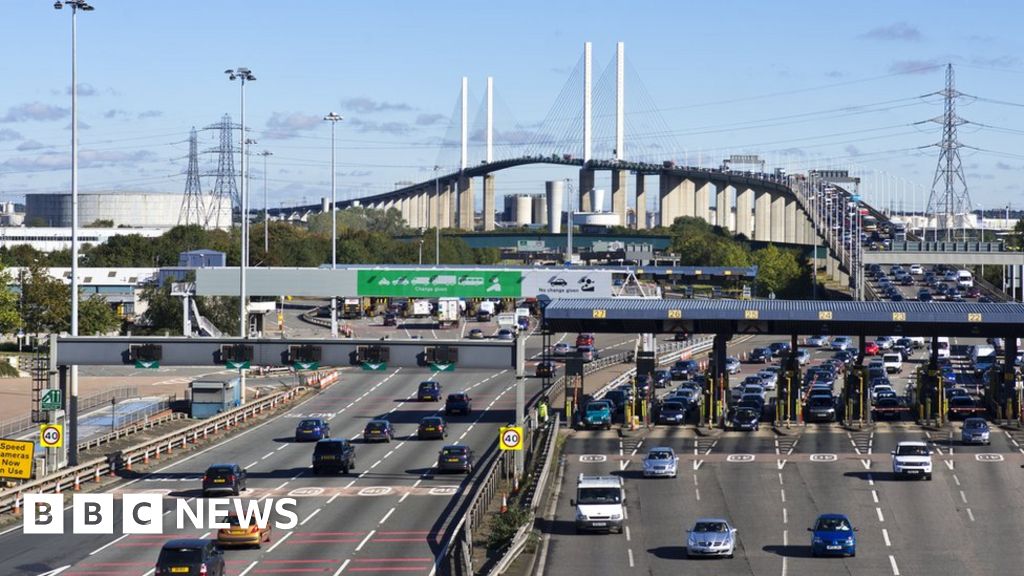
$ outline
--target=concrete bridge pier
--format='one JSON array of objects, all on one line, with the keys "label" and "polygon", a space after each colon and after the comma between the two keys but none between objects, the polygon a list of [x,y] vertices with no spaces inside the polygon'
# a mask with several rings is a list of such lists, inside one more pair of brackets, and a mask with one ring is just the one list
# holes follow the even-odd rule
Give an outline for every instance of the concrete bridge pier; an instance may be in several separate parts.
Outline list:
[{"label": "concrete bridge pier", "polygon": [[440,192],[432,189],[428,193],[429,197],[428,214],[428,228],[437,228],[440,224],[439,208],[440,202]]},{"label": "concrete bridge pier", "polygon": [[472,183],[472,179],[464,175],[461,175],[458,182],[458,227],[463,230],[472,231],[475,226],[474,218],[475,214],[474,205],[474,199]]},{"label": "concrete bridge pier", "polygon": [[455,210],[452,195],[452,187],[450,182],[445,182],[440,185],[439,215],[441,228],[453,228],[454,216]]},{"label": "concrete bridge pier", "polygon": [[686,182],[677,176],[669,174],[661,174],[659,177],[659,206],[661,225],[667,227],[672,225],[676,218],[683,215],[680,210],[680,203]]},{"label": "concrete bridge pier", "polygon": [[796,243],[797,221],[797,203],[795,197],[785,197],[785,228],[784,232],[785,242],[792,244]]},{"label": "concrete bridge pier", "polygon": [[590,212],[601,207],[591,207],[591,201],[589,191],[595,188],[595,173],[593,169],[587,168],[581,168],[579,174],[578,203],[578,210],[581,212]]},{"label": "concrete bridge pier", "polygon": [[785,242],[785,221],[786,199],[784,195],[780,194],[771,194],[771,213],[769,225],[770,227],[770,241],[774,243],[781,243]]},{"label": "concrete bridge pier", "polygon": [[736,200],[735,233],[744,235],[747,239],[753,239],[754,222],[753,211],[754,192],[750,187],[736,188]]},{"label": "concrete bridge pier", "polygon": [[636,201],[635,209],[636,225],[636,229],[647,229],[647,216],[646,212],[647,203],[645,189],[645,176],[642,172],[637,172],[635,181]]},{"label": "concrete bridge pier", "polygon": [[724,184],[716,188],[716,205],[715,209],[716,215],[716,225],[717,225],[727,230],[734,231],[735,227],[732,221],[732,206],[731,193],[732,187]]},{"label": "concrete bridge pier", "polygon": [[611,211],[619,215],[620,225],[627,226],[627,206],[628,184],[628,170],[612,170],[611,179]]},{"label": "concrete bridge pier", "polygon": [[755,210],[754,214],[755,220],[754,231],[754,240],[761,241],[771,241],[771,236],[770,232],[772,208],[771,203],[771,195],[768,191],[762,190],[756,190],[754,194],[755,198]]},{"label": "concrete bridge pier", "polygon": [[710,209],[710,200],[712,185],[710,181],[700,181],[692,183],[695,187],[693,207],[694,205],[694,216],[702,219],[709,223],[711,222]]},{"label": "concrete bridge pier", "polygon": [[494,174],[488,174],[483,177],[483,231],[493,231],[495,228],[495,179]]}]

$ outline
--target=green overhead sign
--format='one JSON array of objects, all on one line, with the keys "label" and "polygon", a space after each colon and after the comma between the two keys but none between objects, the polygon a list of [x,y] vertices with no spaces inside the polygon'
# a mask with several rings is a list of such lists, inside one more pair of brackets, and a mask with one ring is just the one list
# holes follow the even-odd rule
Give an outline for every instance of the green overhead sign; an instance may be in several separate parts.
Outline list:
[{"label": "green overhead sign", "polygon": [[448,297],[481,298],[517,298],[521,296],[521,287],[522,275],[519,271],[456,270],[358,270],[358,296],[389,296],[431,298]]}]

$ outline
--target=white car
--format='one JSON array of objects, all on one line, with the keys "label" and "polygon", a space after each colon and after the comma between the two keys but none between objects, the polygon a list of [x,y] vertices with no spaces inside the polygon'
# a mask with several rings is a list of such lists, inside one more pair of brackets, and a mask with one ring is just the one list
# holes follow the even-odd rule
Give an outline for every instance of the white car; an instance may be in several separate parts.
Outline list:
[{"label": "white car", "polygon": [[925,442],[915,441],[905,441],[899,443],[896,449],[891,452],[893,474],[898,477],[913,475],[921,476],[927,480],[932,480],[932,452]]},{"label": "white car", "polygon": [[831,342],[831,346],[832,350],[839,351],[847,350],[849,348],[853,346],[853,341],[851,337],[845,336],[838,336],[833,338]]},{"label": "white car", "polygon": [[657,447],[651,449],[643,460],[643,477],[668,477],[673,478],[677,477],[678,458],[670,447]]},{"label": "white car", "polygon": [[888,336],[879,336],[875,341],[875,342],[881,350],[887,350],[891,349],[895,341],[892,337]]},{"label": "white car", "polygon": [[920,275],[924,274],[924,270],[921,264],[914,264],[909,267],[909,273],[915,275]]},{"label": "white car", "polygon": [[760,380],[760,382],[767,391],[773,391],[777,388],[778,373],[772,370],[760,370],[757,374]]},{"label": "white car", "polygon": [[553,348],[553,356],[565,356],[569,354],[572,349],[570,345],[566,343],[557,343]]},{"label": "white car", "polygon": [[711,518],[701,518],[696,521],[694,527],[688,531],[687,547],[686,551],[688,557],[707,556],[714,556],[732,558],[734,554],[736,531],[725,519]]},{"label": "white car", "polygon": [[824,335],[817,335],[808,337],[805,341],[805,345],[813,347],[828,347],[830,344],[829,337]]},{"label": "white car", "polygon": [[902,373],[902,356],[898,353],[887,353],[883,355],[883,363],[886,373]]},{"label": "white car", "polygon": [[890,385],[883,384],[879,384],[872,388],[870,393],[872,402],[875,402],[878,398],[880,394],[890,395],[895,395],[896,393],[895,389]]}]

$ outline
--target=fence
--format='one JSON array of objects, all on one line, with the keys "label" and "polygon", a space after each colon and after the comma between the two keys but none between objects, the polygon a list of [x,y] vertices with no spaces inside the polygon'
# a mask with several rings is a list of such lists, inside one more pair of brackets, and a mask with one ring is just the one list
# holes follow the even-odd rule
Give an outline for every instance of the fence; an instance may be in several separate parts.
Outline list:
[{"label": "fence", "polygon": [[[109,405],[112,399],[119,401],[138,397],[138,391],[136,386],[126,385],[114,389],[79,398],[79,413],[104,405]],[[38,426],[38,422],[33,422],[30,416],[7,420],[0,423],[0,437],[6,438],[33,430]]]},{"label": "fence", "polygon": [[293,399],[306,388],[296,388],[278,392],[246,405],[233,409],[180,430],[162,436],[122,451],[53,473],[43,477],[0,492],[0,513],[11,511],[20,512],[23,493],[59,493],[71,489],[78,489],[82,482],[98,481],[105,476],[115,476],[119,470],[131,470],[134,463],[147,464],[151,458],[158,459],[163,455],[169,455],[176,449],[182,449],[222,430],[230,429],[267,410],[275,409],[279,404]]}]

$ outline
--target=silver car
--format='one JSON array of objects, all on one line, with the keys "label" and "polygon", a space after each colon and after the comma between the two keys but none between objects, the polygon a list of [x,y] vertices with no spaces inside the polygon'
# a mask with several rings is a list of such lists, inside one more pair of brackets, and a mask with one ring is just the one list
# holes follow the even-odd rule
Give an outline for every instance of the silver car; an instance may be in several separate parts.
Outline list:
[{"label": "silver car", "polygon": [[730,356],[726,358],[726,363],[725,365],[727,372],[731,375],[739,373],[741,370],[741,364],[738,358]]},{"label": "silver car", "polygon": [[976,417],[969,417],[964,420],[961,433],[961,442],[964,444],[979,444],[990,445],[990,429],[984,418]]},{"label": "silver car", "polygon": [[727,520],[714,518],[701,518],[696,521],[692,529],[688,530],[687,549],[687,557],[694,557],[711,556],[732,558],[734,554],[736,534],[737,530],[730,525]]},{"label": "silver car", "polygon": [[668,477],[675,478],[677,474],[678,458],[672,449],[667,447],[657,447],[651,449],[643,460],[643,477]]},{"label": "silver car", "polygon": [[830,344],[829,337],[824,335],[816,335],[807,338],[805,342],[807,346],[818,347],[828,347]]}]

